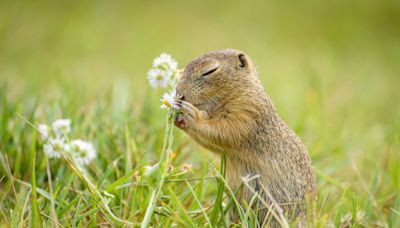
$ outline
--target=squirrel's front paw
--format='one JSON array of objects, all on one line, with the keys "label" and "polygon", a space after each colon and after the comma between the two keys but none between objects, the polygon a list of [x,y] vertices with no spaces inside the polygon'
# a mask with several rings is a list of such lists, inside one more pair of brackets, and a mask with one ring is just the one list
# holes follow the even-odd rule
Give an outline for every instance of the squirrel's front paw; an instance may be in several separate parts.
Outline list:
[{"label": "squirrel's front paw", "polygon": [[180,110],[175,120],[175,125],[181,129],[185,129],[189,128],[194,125],[196,121],[199,117],[199,110],[194,106],[190,103],[185,101],[178,101],[178,104],[177,104],[180,108]]},{"label": "squirrel's front paw", "polygon": [[183,113],[178,113],[177,115],[174,123],[175,125],[176,126],[182,129],[186,129],[188,126]]}]

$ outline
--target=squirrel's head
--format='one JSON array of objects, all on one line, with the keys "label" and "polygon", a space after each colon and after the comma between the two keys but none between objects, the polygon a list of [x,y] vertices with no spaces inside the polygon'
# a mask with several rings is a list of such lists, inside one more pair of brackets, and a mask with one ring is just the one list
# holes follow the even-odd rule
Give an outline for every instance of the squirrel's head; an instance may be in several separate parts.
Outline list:
[{"label": "squirrel's head", "polygon": [[260,85],[255,67],[251,60],[247,55],[240,51],[231,49],[226,49],[224,50],[213,51],[191,61],[185,68],[176,88],[178,94],[182,96],[184,100],[188,101],[200,109],[205,110],[210,110],[216,107],[222,101],[224,102],[229,101],[229,98],[239,95],[242,89],[255,84]]}]

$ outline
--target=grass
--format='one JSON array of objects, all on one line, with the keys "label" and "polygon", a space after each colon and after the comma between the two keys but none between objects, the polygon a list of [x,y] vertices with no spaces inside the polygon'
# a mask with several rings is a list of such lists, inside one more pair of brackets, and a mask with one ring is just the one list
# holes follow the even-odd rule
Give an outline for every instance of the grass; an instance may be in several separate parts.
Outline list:
[{"label": "grass", "polygon": [[[331,1],[322,3],[309,0],[294,3],[277,1],[256,1],[251,7],[240,1],[230,5],[213,2],[118,3],[73,1],[66,3],[1,1],[0,9],[0,226],[55,226],[98,226],[111,224],[140,227],[149,205],[154,205],[148,223],[156,227],[180,226],[225,226],[224,214],[236,204],[223,180],[224,169],[219,156],[203,150],[178,129],[174,129],[170,164],[176,169],[166,176],[161,187],[162,171],[148,179],[142,175],[144,166],[159,163],[164,144],[167,112],[159,109],[160,91],[150,90],[145,76],[153,58],[165,51],[175,56],[181,66],[209,50],[230,47],[245,50],[256,63],[264,87],[273,100],[281,116],[296,132],[308,147],[317,173],[318,201],[315,226],[384,226],[398,227],[400,223],[400,97],[397,89],[400,84],[399,7],[396,1],[363,2]],[[72,118],[72,137],[86,139],[94,143],[98,153],[97,159],[82,171],[64,159],[48,159],[44,156],[40,136],[30,124],[49,123],[60,118]],[[244,226],[254,226],[254,213],[244,207],[242,216],[249,219],[243,221]],[[192,164],[192,172],[182,172],[184,164]],[[159,188],[154,204],[150,203],[153,190]]]}]

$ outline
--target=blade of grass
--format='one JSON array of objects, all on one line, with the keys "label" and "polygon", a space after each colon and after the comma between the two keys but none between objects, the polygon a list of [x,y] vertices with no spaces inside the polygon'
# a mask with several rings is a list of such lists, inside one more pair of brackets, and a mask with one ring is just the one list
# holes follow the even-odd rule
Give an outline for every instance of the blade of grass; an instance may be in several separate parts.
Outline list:
[{"label": "blade of grass", "polygon": [[170,187],[168,187],[168,191],[174,201],[177,208],[181,215],[183,220],[186,222],[185,226],[192,227],[199,227],[194,224],[191,218],[187,213],[187,209],[184,208],[184,207],[175,193]]},{"label": "blade of grass", "polygon": [[125,161],[125,174],[127,174],[132,168],[132,153],[130,144],[130,140],[131,136],[129,132],[128,126],[126,124],[125,126],[125,141],[126,145],[125,152],[126,156]]},{"label": "blade of grass", "polygon": [[329,183],[337,187],[342,190],[345,190],[346,189],[345,186],[344,186],[338,181],[333,178],[328,176],[328,175],[325,174],[321,171],[317,169],[315,169],[315,171],[318,177],[319,177]]},{"label": "blade of grass", "polygon": [[52,221],[52,226],[58,228],[58,220],[55,207],[55,198],[53,192],[52,181],[52,177],[50,169],[49,159],[46,156],[46,166],[48,178],[48,182],[50,194],[51,201],[50,199],[50,205]]},{"label": "blade of grass", "polygon": [[248,225],[251,227],[255,227],[254,224],[254,212],[252,208],[253,204],[255,203],[257,198],[257,194],[254,194],[252,198],[250,200],[248,204],[249,205],[246,205],[247,208],[244,216],[245,218],[244,222],[248,222],[247,221],[251,224]]},{"label": "blade of grass", "polygon": [[3,153],[0,157],[2,164],[11,183],[11,188],[13,192],[15,201],[14,205],[14,209],[12,210],[10,222],[11,227],[19,227],[19,216],[21,212],[22,211],[20,211],[22,207],[19,198],[19,196],[16,191],[14,180],[14,178],[12,174],[9,162],[8,157],[6,153],[4,153],[4,157],[3,158]]},{"label": "blade of grass", "polygon": [[202,205],[193,189],[189,182],[186,181],[185,183],[186,183],[190,190],[195,200],[195,201],[198,205],[205,218],[207,222],[208,226],[212,228],[213,227],[211,222],[207,214],[202,206]]},{"label": "blade of grass", "polygon": [[26,195],[25,200],[25,202],[23,206],[21,215],[20,220],[20,227],[26,227],[28,226],[24,225],[24,216],[25,212],[30,196],[30,195],[32,191],[32,189],[30,189]]},{"label": "blade of grass", "polygon": [[335,227],[339,227],[340,225],[340,219],[342,215],[343,212],[341,211],[343,210],[341,205],[337,210],[336,215],[334,219],[334,221]]},{"label": "blade of grass", "polygon": [[[109,207],[106,199],[102,196],[101,192],[92,182],[88,175],[82,167],[78,165],[74,159],[67,153],[63,149],[57,152],[59,152],[62,158],[66,161],[68,165],[72,170],[80,179],[85,186],[89,191],[93,198],[100,208],[105,216],[105,219],[109,220],[109,221],[114,223],[121,224],[135,225],[136,224],[122,219],[116,216]],[[38,132],[41,133],[33,124],[17,112],[17,116],[27,123]]]},{"label": "blade of grass", "polygon": [[36,177],[36,171],[35,167],[36,153],[35,153],[32,160],[32,173],[31,177],[32,195],[32,212],[31,225],[33,228],[38,227],[40,227],[41,219],[40,220],[39,207],[37,201],[37,196]]},{"label": "blade of grass", "polygon": [[217,170],[215,170],[215,174],[216,173],[218,178],[223,182],[225,188],[229,194],[229,195],[233,201],[236,208],[238,214],[242,221],[243,221],[243,214],[244,214],[242,206],[240,204],[237,199],[235,194],[231,188],[230,188],[228,183],[226,181],[222,174]]},{"label": "blade of grass", "polygon": [[80,195],[78,196],[77,196],[67,204],[66,203],[66,207],[59,211],[58,215],[61,217],[63,217],[66,212],[68,212],[68,210],[78,202],[81,197]]},{"label": "blade of grass", "polygon": [[[35,188],[37,193],[49,200],[51,200],[51,198],[50,193],[49,193],[45,190],[36,186]],[[16,182],[20,184],[29,188],[32,188],[32,195],[33,193],[33,185],[27,182],[17,179],[15,179],[15,183]],[[60,203],[57,201],[55,201],[56,206],[58,204]]]},{"label": "blade of grass", "polygon": [[[210,216],[210,221],[212,226],[218,226],[217,222],[219,215],[220,210],[221,212],[223,198],[224,186],[225,185],[224,182],[219,179],[218,180],[218,184],[217,197],[214,203],[214,206]],[[225,177],[226,167],[226,158],[224,153],[221,158],[221,172],[223,177]]]},{"label": "blade of grass", "polygon": [[352,213],[352,220],[351,222],[353,227],[355,226],[357,222],[357,218],[358,204],[358,199],[357,195],[353,192],[353,198]]},{"label": "blade of grass", "polygon": [[135,169],[128,172],[128,173],[115,181],[106,187],[105,191],[109,192],[113,192],[116,188],[123,184],[124,182],[129,180],[135,172],[137,170]]}]

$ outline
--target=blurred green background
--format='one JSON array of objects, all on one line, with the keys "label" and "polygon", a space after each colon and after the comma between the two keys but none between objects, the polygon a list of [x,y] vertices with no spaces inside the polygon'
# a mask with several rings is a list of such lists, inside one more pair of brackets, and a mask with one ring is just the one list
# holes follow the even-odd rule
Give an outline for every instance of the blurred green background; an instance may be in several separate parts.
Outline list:
[{"label": "blurred green background", "polygon": [[[399,98],[396,94],[396,87],[399,83],[400,27],[400,3],[396,1],[299,1],[235,1],[229,2],[213,1],[68,1],[0,1],[0,75],[2,84],[7,84],[14,94],[27,94],[31,97],[53,98],[62,96],[66,93],[90,95],[109,87],[118,80],[123,80],[130,90],[128,99],[134,100],[148,88],[145,76],[153,58],[163,52],[168,52],[176,58],[182,67],[193,58],[211,50],[226,48],[240,49],[251,55],[258,67],[260,75],[268,93],[272,96],[280,110],[289,118],[296,119],[298,108],[305,106],[308,99],[319,98],[328,119],[336,118],[341,109],[347,109],[346,118],[368,119],[380,115],[385,118],[396,110]],[[68,85],[68,91],[64,91],[59,85]],[[371,108],[369,113],[361,111],[363,107]]]},{"label": "blurred green background", "polygon": [[[318,1],[314,0],[286,1],[187,1],[0,1],[0,92],[2,97],[1,114],[15,118],[15,110],[28,117],[34,122],[48,121],[63,117],[77,118],[89,112],[83,119],[81,129],[101,129],[105,126],[122,126],[126,123],[134,129],[140,147],[147,148],[153,142],[161,141],[163,137],[164,112],[158,109],[159,92],[152,91],[148,85],[146,74],[154,58],[163,52],[170,53],[183,68],[190,60],[211,50],[230,48],[240,49],[250,55],[255,62],[265,88],[283,118],[301,137],[309,149],[317,170],[321,216],[333,217],[340,200],[351,200],[352,196],[342,196],[352,192],[358,194],[371,222],[386,221],[399,222],[395,210],[399,211],[400,115],[400,1]],[[9,152],[11,163],[17,167],[25,161],[19,157],[23,150],[22,141],[10,140],[5,129],[17,131],[15,123],[3,121],[0,150]],[[195,145],[185,136],[178,132],[182,145]],[[196,162],[199,158],[188,153],[185,160]],[[148,155],[146,162],[156,160],[157,156]],[[83,130],[82,134],[97,135],[93,131]],[[108,140],[106,133],[99,140]],[[117,155],[110,153],[110,158]]]}]

